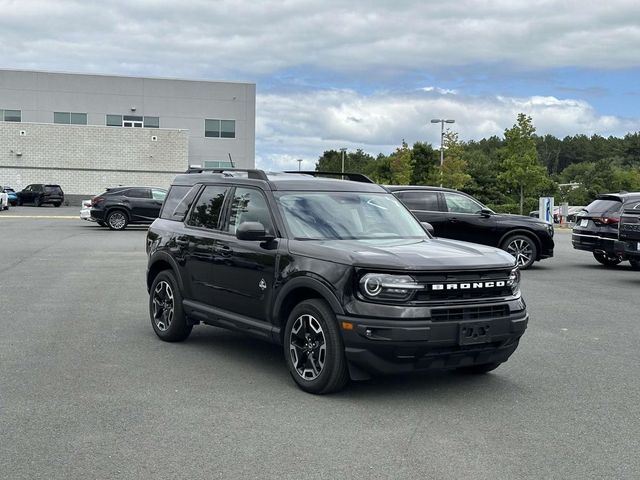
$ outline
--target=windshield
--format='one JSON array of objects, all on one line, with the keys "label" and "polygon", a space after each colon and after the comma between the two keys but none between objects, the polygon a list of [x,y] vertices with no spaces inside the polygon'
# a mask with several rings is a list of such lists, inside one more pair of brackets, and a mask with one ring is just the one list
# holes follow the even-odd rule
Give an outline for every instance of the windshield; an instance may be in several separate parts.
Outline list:
[{"label": "windshield", "polygon": [[340,240],[353,239],[362,240],[392,238],[424,238],[428,236],[421,226],[399,201],[392,194],[348,192],[287,192],[276,195],[280,209],[291,233],[296,240],[326,240],[331,239]]}]

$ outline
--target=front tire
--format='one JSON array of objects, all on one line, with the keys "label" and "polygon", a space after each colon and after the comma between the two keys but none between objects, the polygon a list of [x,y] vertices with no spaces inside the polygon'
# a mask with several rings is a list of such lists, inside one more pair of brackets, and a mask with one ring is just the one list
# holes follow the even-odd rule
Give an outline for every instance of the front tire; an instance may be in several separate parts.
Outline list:
[{"label": "front tire", "polygon": [[615,266],[621,263],[622,259],[620,256],[613,254],[613,255],[603,252],[593,252],[594,258],[601,264],[605,266]]},{"label": "front tire", "polygon": [[191,333],[193,326],[187,322],[182,306],[182,297],[174,274],[169,270],[164,270],[157,275],[154,279],[150,290],[149,301],[149,310],[151,322],[155,333],[161,340],[169,342],[177,342],[185,340]]},{"label": "front tire", "polygon": [[56,208],[61,206],[61,203],[57,202],[55,204],[54,202],[54,207],[56,207]]},{"label": "front tire", "polygon": [[520,270],[524,270],[530,268],[533,264],[537,257],[537,245],[531,237],[524,235],[512,235],[503,242],[501,248],[509,253],[516,259],[516,263]]},{"label": "front tire", "polygon": [[338,391],[345,387],[349,380],[349,376],[342,339],[334,313],[324,301],[317,299],[311,299],[300,302],[292,311],[286,325],[284,335],[284,351],[286,362],[292,377],[299,387],[306,392],[317,394],[324,394]]},{"label": "front tire", "polygon": [[124,230],[128,224],[128,218],[125,212],[118,210],[114,210],[109,213],[107,217],[106,222],[109,228],[113,230]]}]

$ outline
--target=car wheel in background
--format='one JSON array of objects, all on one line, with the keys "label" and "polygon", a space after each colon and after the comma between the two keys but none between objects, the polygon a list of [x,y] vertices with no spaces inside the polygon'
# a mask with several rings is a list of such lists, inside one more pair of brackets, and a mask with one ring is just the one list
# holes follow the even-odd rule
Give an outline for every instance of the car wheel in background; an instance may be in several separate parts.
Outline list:
[{"label": "car wheel in background", "polygon": [[292,311],[286,325],[284,335],[284,353],[287,365],[294,380],[302,390],[317,394],[324,394],[340,390],[347,384],[349,377],[345,356],[344,347],[335,316],[330,308],[323,300],[311,299],[300,302]]},{"label": "car wheel in background", "polygon": [[41,197],[37,197],[34,201],[34,205],[37,207],[41,207],[42,205],[42,201]]},{"label": "car wheel in background", "polygon": [[61,203],[57,202],[55,204],[54,202],[54,207],[60,207],[61,205]]},{"label": "car wheel in background", "polygon": [[617,265],[622,262],[622,257],[614,254],[609,254],[605,252],[593,252],[593,255],[596,260],[603,265],[608,266],[613,266]]},{"label": "car wheel in background", "polygon": [[114,210],[109,213],[107,217],[106,222],[109,228],[113,230],[124,230],[128,223],[128,218],[125,212],[118,210]]},{"label": "car wheel in background", "polygon": [[629,259],[629,262],[633,270],[640,270],[640,260],[633,259]]},{"label": "car wheel in background", "polygon": [[533,264],[537,257],[537,247],[533,239],[525,235],[513,235],[509,237],[502,243],[501,248],[513,256],[516,260],[517,265],[522,271],[528,268]]},{"label": "car wheel in background", "polygon": [[182,307],[182,299],[175,276],[171,270],[164,270],[157,275],[153,281],[150,291],[149,302],[149,309],[152,326],[157,336],[161,339],[168,342],[178,342],[186,339],[191,333],[193,326],[187,322]]}]

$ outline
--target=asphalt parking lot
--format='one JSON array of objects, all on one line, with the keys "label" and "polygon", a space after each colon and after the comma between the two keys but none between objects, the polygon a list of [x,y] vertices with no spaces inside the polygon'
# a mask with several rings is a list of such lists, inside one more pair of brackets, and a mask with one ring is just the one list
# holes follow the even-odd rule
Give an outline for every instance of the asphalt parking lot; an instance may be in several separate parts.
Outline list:
[{"label": "asphalt parking lot", "polygon": [[523,290],[531,316],[529,328],[511,361],[484,377],[441,372],[422,376],[380,378],[350,385],[343,393],[321,397],[302,393],[290,378],[279,347],[213,327],[196,327],[186,343],[169,344],[158,341],[149,324],[145,283],[144,226],[116,233],[77,218],[78,208],[19,207],[0,213],[0,306],[0,477],[9,479],[210,478],[595,479],[637,479],[640,474],[640,332],[638,291],[640,275],[625,265],[610,269],[599,266],[589,253],[572,251],[568,231],[556,232],[556,256],[523,273]]}]

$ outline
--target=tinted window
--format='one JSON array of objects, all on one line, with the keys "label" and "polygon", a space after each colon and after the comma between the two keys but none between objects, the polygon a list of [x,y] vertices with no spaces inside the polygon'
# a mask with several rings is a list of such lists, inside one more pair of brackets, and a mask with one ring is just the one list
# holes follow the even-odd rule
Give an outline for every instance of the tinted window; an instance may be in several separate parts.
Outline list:
[{"label": "tinted window", "polygon": [[60,186],[54,185],[47,185],[44,187],[44,191],[47,193],[54,193],[58,194],[61,193],[61,190]]},{"label": "tinted window", "polygon": [[396,197],[390,194],[347,192],[288,192],[276,195],[284,218],[294,238],[302,240],[309,239],[332,239],[341,240],[352,239],[373,240],[378,239],[423,238],[428,237],[422,227],[400,202]]},{"label": "tinted window", "polygon": [[128,190],[127,190],[123,193],[125,197],[136,198],[150,198],[150,193],[149,189],[145,188],[133,188]]},{"label": "tinted window", "polygon": [[586,211],[591,214],[601,214],[607,212],[614,211],[618,211],[621,207],[622,203],[619,201],[611,199],[597,199],[586,207]]},{"label": "tinted window", "polygon": [[483,208],[483,206],[469,197],[458,194],[445,192],[444,194],[448,213],[449,212],[474,214],[479,213]]},{"label": "tinted window", "polygon": [[181,221],[183,221],[187,211],[188,211],[200,187],[199,184],[193,187],[187,186],[175,186],[171,187],[165,199],[160,217],[166,219]]},{"label": "tinted window", "polygon": [[190,215],[187,223],[192,226],[211,229],[217,229],[220,217],[220,213],[223,205],[227,187],[221,186],[206,186],[198,199]]},{"label": "tinted window", "polygon": [[266,232],[273,232],[272,224],[268,206],[264,197],[261,192],[255,189],[245,188],[237,188],[232,201],[229,223],[227,230],[230,233],[235,234],[236,227],[244,222],[260,222],[265,228]]},{"label": "tinted window", "polygon": [[410,191],[405,192],[398,192],[396,195],[409,209],[414,210],[435,211],[439,211],[438,202],[438,193],[433,191]]}]

